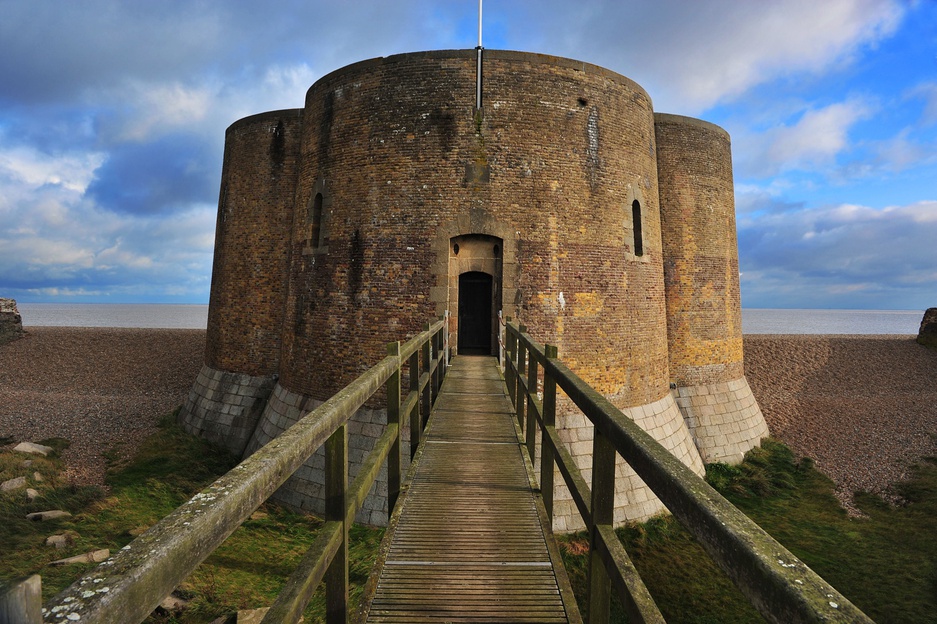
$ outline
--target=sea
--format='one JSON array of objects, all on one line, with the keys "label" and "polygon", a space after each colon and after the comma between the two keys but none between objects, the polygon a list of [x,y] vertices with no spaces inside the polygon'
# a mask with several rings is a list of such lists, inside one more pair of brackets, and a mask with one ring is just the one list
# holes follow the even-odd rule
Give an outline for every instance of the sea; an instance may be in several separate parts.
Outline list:
[{"label": "sea", "polygon": [[[194,304],[95,304],[17,303],[24,327],[39,326],[158,328],[206,329],[209,306]],[[840,310],[818,309],[764,309],[742,308],[742,330],[746,334],[917,334],[924,310]]]}]

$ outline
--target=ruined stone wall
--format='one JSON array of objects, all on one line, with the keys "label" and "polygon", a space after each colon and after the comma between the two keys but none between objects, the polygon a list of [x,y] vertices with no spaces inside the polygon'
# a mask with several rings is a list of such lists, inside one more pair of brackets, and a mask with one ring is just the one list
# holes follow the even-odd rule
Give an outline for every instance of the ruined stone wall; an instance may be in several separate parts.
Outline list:
[{"label": "ruined stone wall", "polygon": [[21,317],[18,311],[15,300],[0,298],[0,345],[6,344],[23,336],[24,334]]}]

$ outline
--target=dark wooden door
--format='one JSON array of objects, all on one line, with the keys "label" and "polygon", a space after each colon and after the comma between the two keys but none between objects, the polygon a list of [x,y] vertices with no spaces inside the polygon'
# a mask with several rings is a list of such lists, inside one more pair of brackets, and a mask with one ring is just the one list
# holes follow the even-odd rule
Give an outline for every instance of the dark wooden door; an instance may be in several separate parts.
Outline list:
[{"label": "dark wooden door", "polygon": [[492,355],[492,301],[493,279],[491,275],[480,272],[469,272],[459,275],[458,346],[458,353],[468,355]]}]

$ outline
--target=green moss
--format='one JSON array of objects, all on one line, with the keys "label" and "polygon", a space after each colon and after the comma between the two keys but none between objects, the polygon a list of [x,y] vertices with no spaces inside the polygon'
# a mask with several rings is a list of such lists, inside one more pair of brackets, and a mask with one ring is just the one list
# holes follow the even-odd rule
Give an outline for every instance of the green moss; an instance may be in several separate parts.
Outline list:
[{"label": "green moss", "polygon": [[[49,567],[53,560],[104,548],[118,550],[235,465],[238,460],[223,450],[181,431],[171,414],[161,421],[158,432],[145,442],[135,457],[123,460],[118,452],[111,456],[106,488],[71,486],[61,476],[64,467],[55,452],[47,458],[34,458],[29,470],[43,474],[42,497],[28,504],[22,491],[0,497],[0,582],[39,572],[42,577],[44,602],[94,567],[88,564]],[[184,624],[208,622],[241,609],[269,606],[316,536],[321,520],[267,503],[184,581],[179,590],[190,603],[182,614],[156,612],[147,621]],[[354,526],[351,531],[349,575],[353,602],[360,596],[383,533],[381,529]],[[25,513],[53,508],[69,510],[74,517],[40,524],[25,520]],[[0,453],[0,475],[22,470],[23,454]],[[324,622],[324,597],[321,588],[307,611],[305,622]],[[45,545],[46,536],[67,531],[72,540],[68,548],[60,550]],[[53,446],[59,449],[66,448],[64,439]]]},{"label": "green moss", "polygon": [[[767,440],[738,466],[708,465],[707,480],[726,497],[878,623],[931,623],[937,621],[937,526],[937,461],[926,461],[913,469],[910,478],[894,488],[906,503],[895,507],[870,494],[857,494],[856,504],[866,517],[849,517],[833,494],[833,482],[817,471],[810,460],[797,461],[790,449],[777,441]],[[763,621],[682,526],[669,515],[630,525],[617,531],[668,623],[759,622]],[[587,538],[582,534],[563,538],[561,542],[579,604],[585,604]],[[621,610],[613,606],[613,622],[626,622]]]}]

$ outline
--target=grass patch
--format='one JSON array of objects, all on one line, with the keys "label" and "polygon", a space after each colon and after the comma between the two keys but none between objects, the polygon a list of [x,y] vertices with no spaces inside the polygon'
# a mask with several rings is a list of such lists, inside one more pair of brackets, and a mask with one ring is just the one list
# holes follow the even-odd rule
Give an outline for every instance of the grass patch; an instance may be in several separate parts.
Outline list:
[{"label": "grass patch", "polygon": [[[79,578],[94,565],[48,566],[51,561],[107,547],[114,553],[235,465],[238,459],[198,438],[184,433],[175,423],[174,415],[165,417],[156,433],[142,445],[139,453],[129,461],[112,456],[106,487],[74,487],[61,478],[63,466],[57,454],[68,445],[64,440],[41,442],[58,450],[46,458],[9,452],[0,453],[0,481],[23,475],[42,496],[28,503],[24,489],[0,495],[0,582],[37,573],[42,576],[44,602]],[[241,609],[269,606],[313,540],[322,521],[313,516],[298,513],[267,503],[184,581],[177,592],[190,602],[182,613],[154,613],[147,622],[189,624],[206,623]],[[353,602],[359,597],[384,531],[355,525],[351,530],[349,575]],[[74,514],[71,518],[45,522],[27,522],[26,513],[60,508]],[[324,594],[320,588],[305,616],[307,622],[324,622]],[[47,536],[66,533],[70,543],[62,550],[44,544]],[[43,481],[34,481],[32,472],[38,472]]]},{"label": "grass patch", "polygon": [[[740,466],[710,465],[706,477],[715,488],[878,623],[932,623],[937,621],[937,486],[937,461],[931,459],[914,468],[910,479],[895,488],[907,503],[896,508],[869,494],[858,494],[856,504],[866,517],[849,518],[833,495],[833,484],[807,460],[796,461],[790,449],[774,440],[766,440],[759,449],[753,449]],[[672,517],[662,516],[645,523],[629,525],[617,531],[668,623],[759,622],[763,621],[696,542]],[[564,537],[562,549],[580,605],[585,605],[587,536],[581,534]],[[626,622],[619,607],[613,605],[613,622]]]},{"label": "grass patch", "polygon": [[[849,518],[833,495],[833,484],[807,460],[797,461],[786,446],[768,439],[738,466],[710,465],[706,477],[725,496],[880,624],[937,622],[937,460],[926,461],[912,471],[911,478],[894,489],[907,503],[896,508],[869,494],[857,495],[856,504],[866,517]],[[47,458],[0,452],[0,481],[26,475],[29,486],[42,492],[38,499],[27,503],[23,489],[0,495],[0,581],[36,573],[42,574],[45,600],[73,582],[92,565],[49,567],[50,561],[106,547],[116,551],[234,465],[235,457],[181,431],[169,416],[133,460],[114,459],[108,477],[108,488],[76,487],[62,480],[59,453],[68,443],[62,439],[41,441],[57,450]],[[264,505],[178,588],[190,606],[180,614],[154,614],[149,622],[188,624],[205,623],[236,610],[269,605],[315,536],[321,520],[272,505]],[[761,618],[682,527],[668,515],[621,528],[617,531],[668,622],[704,624],[762,622]],[[353,603],[359,598],[383,534],[383,530],[356,526],[351,531],[350,575]],[[587,538],[581,534],[561,537],[562,553],[580,605],[585,605]],[[54,508],[68,510],[73,517],[44,523],[25,521],[26,513]],[[306,613],[306,622],[323,622],[324,598],[321,587]],[[69,535],[70,545],[61,551],[45,544],[45,538],[57,532]],[[614,604],[612,622],[626,622],[620,606]]]}]

